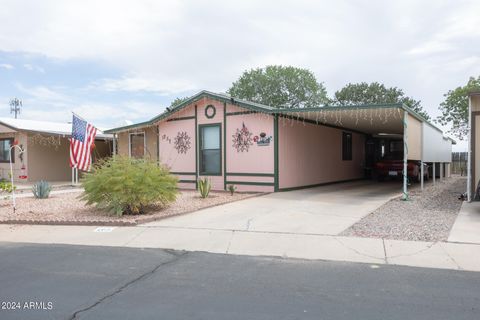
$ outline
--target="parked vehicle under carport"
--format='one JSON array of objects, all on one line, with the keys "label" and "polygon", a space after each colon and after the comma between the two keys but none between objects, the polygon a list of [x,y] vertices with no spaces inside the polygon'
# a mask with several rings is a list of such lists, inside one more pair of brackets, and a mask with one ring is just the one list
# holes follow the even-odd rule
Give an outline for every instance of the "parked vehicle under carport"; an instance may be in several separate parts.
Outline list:
[{"label": "parked vehicle under carport", "polygon": [[[393,160],[385,159],[375,163],[374,169],[374,173],[375,177],[379,180],[383,180],[387,178],[403,178],[403,169],[404,165],[403,160]],[[412,181],[421,182],[421,162],[419,161],[409,160],[407,164],[407,177]],[[430,178],[428,166],[425,162],[424,165],[424,179],[427,180]]]}]

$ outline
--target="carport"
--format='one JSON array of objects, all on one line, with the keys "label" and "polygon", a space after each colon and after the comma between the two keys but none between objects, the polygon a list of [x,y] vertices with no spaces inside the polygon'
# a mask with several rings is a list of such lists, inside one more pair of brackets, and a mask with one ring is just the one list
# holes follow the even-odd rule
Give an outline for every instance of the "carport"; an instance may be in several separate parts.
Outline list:
[{"label": "carport", "polygon": [[[394,149],[403,161],[403,188],[403,198],[408,199],[408,186],[407,167],[410,160],[420,163],[420,183],[423,191],[424,185],[424,163],[428,163],[434,183],[437,176],[441,179],[450,175],[451,146],[454,141],[444,136],[441,130],[411,109],[402,104],[382,104],[380,105],[365,105],[296,109],[281,109],[277,111],[279,144],[278,148],[280,191],[324,184],[330,182],[346,181],[360,179],[371,176],[374,163]],[[295,181],[296,185],[282,187],[282,177],[289,182]],[[288,175],[294,175],[302,177],[296,179]],[[315,184],[314,177],[319,181]]]}]

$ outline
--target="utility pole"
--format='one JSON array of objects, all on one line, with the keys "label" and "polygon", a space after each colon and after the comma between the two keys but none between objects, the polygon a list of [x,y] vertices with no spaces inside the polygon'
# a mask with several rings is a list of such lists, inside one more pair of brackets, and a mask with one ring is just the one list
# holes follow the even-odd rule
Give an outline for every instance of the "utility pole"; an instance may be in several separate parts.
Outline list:
[{"label": "utility pole", "polygon": [[17,114],[20,114],[22,105],[22,101],[17,98],[15,98],[10,101],[11,113],[11,114],[14,113],[15,115],[15,119],[17,119]]}]

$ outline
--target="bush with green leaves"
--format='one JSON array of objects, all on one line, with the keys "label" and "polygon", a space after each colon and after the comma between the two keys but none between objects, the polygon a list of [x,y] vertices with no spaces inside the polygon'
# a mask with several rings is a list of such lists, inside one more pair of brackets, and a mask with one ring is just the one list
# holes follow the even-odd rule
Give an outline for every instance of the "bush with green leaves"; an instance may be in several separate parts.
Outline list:
[{"label": "bush with green leaves", "polygon": [[205,178],[198,180],[198,187],[200,194],[202,198],[207,198],[211,189],[211,183],[209,179]]},{"label": "bush with green leaves", "polygon": [[10,181],[2,180],[0,182],[0,190],[1,192],[12,193],[13,190],[16,190],[16,186],[12,186],[12,185]]},{"label": "bush with green leaves", "polygon": [[164,206],[174,202],[178,193],[177,185],[178,179],[174,176],[170,175],[167,168],[149,160],[139,159],[118,156],[100,161],[82,180],[82,185],[85,191],[81,197],[82,200],[86,200],[88,204],[94,204],[99,208],[120,216],[124,214],[143,214],[148,206],[159,205]]},{"label": "bush with green leaves", "polygon": [[40,199],[44,199],[48,198],[51,190],[52,190],[52,187],[47,181],[41,180],[37,182],[32,186],[32,191],[34,195],[35,198]]}]

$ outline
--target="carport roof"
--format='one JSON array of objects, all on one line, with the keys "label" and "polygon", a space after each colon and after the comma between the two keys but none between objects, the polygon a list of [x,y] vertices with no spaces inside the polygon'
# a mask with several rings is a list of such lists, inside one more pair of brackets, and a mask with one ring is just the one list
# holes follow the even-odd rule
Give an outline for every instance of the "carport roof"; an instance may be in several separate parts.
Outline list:
[{"label": "carport roof", "polygon": [[305,122],[325,125],[368,134],[403,134],[403,106],[400,104],[383,104],[381,105],[366,105],[344,106],[326,106],[319,108],[308,108],[296,110],[286,109],[280,109],[276,111],[280,116]]},{"label": "carport roof", "polygon": [[313,122],[370,134],[387,133],[393,133],[398,134],[403,132],[403,111],[406,111],[414,117],[422,122],[426,123],[438,131],[443,132],[426,119],[407,106],[401,103],[370,104],[343,106],[323,106],[310,108],[288,109],[281,109],[253,102],[240,99],[221,93],[216,93],[204,90],[194,95],[173,108],[168,108],[161,114],[149,120],[135,124],[110,129],[105,131],[105,133],[112,133],[124,131],[137,128],[150,126],[164,119],[181,110],[192,103],[197,101],[205,97],[224,102],[231,103],[255,112],[277,115],[283,118],[291,118],[309,122]]}]

